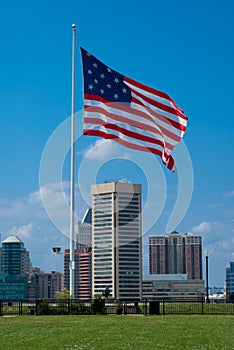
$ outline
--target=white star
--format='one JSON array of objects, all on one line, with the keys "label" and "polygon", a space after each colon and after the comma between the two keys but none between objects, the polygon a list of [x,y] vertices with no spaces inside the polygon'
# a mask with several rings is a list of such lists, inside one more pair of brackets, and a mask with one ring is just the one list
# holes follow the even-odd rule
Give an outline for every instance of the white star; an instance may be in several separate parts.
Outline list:
[{"label": "white star", "polygon": [[106,85],[109,90],[111,88],[111,84],[107,83],[109,84]]},{"label": "white star", "polygon": [[98,80],[96,79],[94,79],[95,84],[98,84]]},{"label": "white star", "polygon": [[117,79],[116,77],[114,80],[115,83],[118,83],[119,81],[118,77]]},{"label": "white star", "polygon": [[88,86],[88,90],[89,88],[92,92],[93,87],[94,88],[92,84],[91,84],[89,85]]},{"label": "white star", "polygon": [[127,93],[127,89],[125,88],[123,88],[122,91],[123,93]]},{"label": "white star", "polygon": [[92,70],[90,68],[88,71],[88,74],[92,75],[90,74],[92,74]]},{"label": "white star", "polygon": [[104,94],[104,90],[102,89],[100,89],[100,93],[103,94]]},{"label": "white star", "polygon": [[119,98],[118,94],[114,94],[114,98],[117,99]]},{"label": "white star", "polygon": [[111,70],[108,66],[107,70],[110,74],[111,72]]},{"label": "white star", "polygon": [[106,78],[105,77],[105,76],[102,72],[100,75],[101,80],[102,79]]},{"label": "white star", "polygon": [[89,58],[91,55],[88,51],[86,54]]},{"label": "white star", "polygon": [[98,66],[96,62],[94,62],[93,65],[94,68],[97,68]]}]

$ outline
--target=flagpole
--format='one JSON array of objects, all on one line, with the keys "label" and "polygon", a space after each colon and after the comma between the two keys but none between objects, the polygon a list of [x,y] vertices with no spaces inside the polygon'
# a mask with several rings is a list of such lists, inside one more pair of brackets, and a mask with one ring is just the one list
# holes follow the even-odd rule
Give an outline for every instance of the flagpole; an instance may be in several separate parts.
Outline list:
[{"label": "flagpole", "polygon": [[75,145],[74,141],[75,107],[75,46],[76,30],[76,26],[74,23],[72,26],[72,80],[71,113],[71,163],[70,186],[70,296],[74,298],[74,270],[75,266],[74,255],[74,198],[74,165]]}]

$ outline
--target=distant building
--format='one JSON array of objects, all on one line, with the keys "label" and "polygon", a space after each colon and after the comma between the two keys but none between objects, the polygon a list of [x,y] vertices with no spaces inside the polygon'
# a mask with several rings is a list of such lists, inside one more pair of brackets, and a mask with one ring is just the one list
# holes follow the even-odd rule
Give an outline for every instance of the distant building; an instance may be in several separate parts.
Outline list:
[{"label": "distant building", "polygon": [[59,272],[52,271],[51,273],[41,273],[38,275],[39,293],[39,298],[54,299],[56,298],[56,292],[62,292],[63,288],[63,274]]},{"label": "distant building", "polygon": [[168,300],[182,299],[191,300],[191,299],[196,300],[199,298],[204,297],[204,280],[187,279],[187,275],[183,274],[148,274],[143,276],[142,290],[142,294],[143,298],[150,300],[158,300],[164,298]]},{"label": "distant building", "polygon": [[62,292],[63,288],[63,274],[59,272],[52,271],[51,273],[45,273],[38,268],[35,268],[33,274],[30,279],[28,286],[28,299],[55,299],[56,297],[56,293],[58,292]]},{"label": "distant building", "polygon": [[202,236],[192,235],[189,234],[184,236],[185,246],[185,269],[188,279],[197,280],[202,279]]},{"label": "distant building", "polygon": [[110,296],[116,299],[137,299],[141,298],[142,267],[142,243],[141,236],[142,232],[141,211],[141,185],[124,182],[113,181],[91,186],[92,198],[92,223],[93,229],[92,240],[93,251],[92,264],[92,295],[101,295],[108,286],[110,291]]},{"label": "distant building", "polygon": [[10,236],[2,242],[2,272],[6,274],[24,276],[29,277],[29,275],[31,271],[31,265],[29,256],[29,252],[25,249],[24,244],[17,236]]},{"label": "distant building", "polygon": [[27,295],[28,299],[40,299],[40,294],[39,281],[39,277],[38,279],[39,274],[44,273],[39,267],[33,267],[32,270],[32,275],[31,275],[29,280],[28,285]]},{"label": "distant building", "polygon": [[[74,274],[74,298],[82,300],[90,300],[92,296],[92,253],[91,248],[83,247],[85,248],[75,249],[74,252],[75,267]],[[70,287],[70,271],[69,267],[70,261],[70,250],[65,248],[64,257],[64,285],[68,290]]]},{"label": "distant building", "polygon": [[226,302],[228,303],[232,301],[231,299],[231,295],[233,295],[234,297],[234,262],[230,262],[230,266],[227,268],[226,269]]},{"label": "distant building", "polygon": [[167,274],[169,269],[168,266],[168,240],[166,236],[151,236],[153,237],[149,237],[149,270],[150,274]]},{"label": "distant building", "polygon": [[78,221],[78,228],[76,240],[76,248],[79,249],[85,247],[91,248],[92,246],[92,210],[90,207],[85,213],[85,214],[82,220],[80,221]]},{"label": "distant building", "polygon": [[[88,208],[86,211],[82,220],[78,222],[78,229],[76,237],[76,248],[74,251],[75,268],[74,271],[74,297],[81,300],[90,300],[92,297],[92,209]],[[68,289],[70,289],[70,270],[69,266],[70,262],[70,250],[65,248],[64,257],[64,286]]]},{"label": "distant building", "polygon": [[152,274],[187,274],[188,279],[202,280],[202,241],[201,236],[191,235],[190,234],[184,235],[178,234],[176,231],[168,236],[153,236],[149,237],[149,272]]},{"label": "distant building", "polygon": [[0,300],[11,300],[9,301],[18,300],[26,300],[27,298],[27,283],[28,281],[26,276],[14,275],[5,274],[1,273],[0,276]]},{"label": "distant building", "polygon": [[167,238],[168,240],[168,273],[173,274],[182,274],[186,273],[185,266],[185,250],[184,237],[176,232],[172,233],[174,234],[170,234]]},{"label": "distant building", "polygon": [[27,299],[27,293],[28,283],[32,269],[28,251],[25,249],[24,244],[17,236],[10,236],[2,242],[1,254],[1,264],[0,285],[0,299],[7,300],[23,300]]}]

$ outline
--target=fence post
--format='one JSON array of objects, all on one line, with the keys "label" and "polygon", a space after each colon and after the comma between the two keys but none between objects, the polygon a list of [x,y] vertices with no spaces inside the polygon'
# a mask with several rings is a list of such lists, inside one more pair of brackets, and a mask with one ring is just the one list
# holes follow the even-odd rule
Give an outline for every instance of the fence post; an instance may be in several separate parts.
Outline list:
[{"label": "fence post", "polygon": [[145,312],[145,316],[147,316],[148,312],[147,308],[148,306],[147,297],[144,301],[146,302],[144,302]]},{"label": "fence post", "polygon": [[68,304],[68,315],[72,314],[71,313],[71,302],[70,304],[71,300],[69,299],[67,300]]},{"label": "fence post", "polygon": [[38,303],[39,303],[38,299],[36,299],[35,304],[35,309],[36,317],[38,314]]},{"label": "fence post", "polygon": [[3,302],[4,301],[0,300],[0,316],[3,316]]},{"label": "fence post", "polygon": [[22,316],[22,300],[19,300],[19,315]]},{"label": "fence post", "polygon": [[202,309],[202,315],[204,315],[204,307],[203,298],[201,299]]},{"label": "fence post", "polygon": [[165,315],[165,307],[164,298],[162,299],[163,305],[163,315]]},{"label": "fence post", "polygon": [[123,305],[124,315],[127,315],[127,311],[126,302],[124,301]]}]

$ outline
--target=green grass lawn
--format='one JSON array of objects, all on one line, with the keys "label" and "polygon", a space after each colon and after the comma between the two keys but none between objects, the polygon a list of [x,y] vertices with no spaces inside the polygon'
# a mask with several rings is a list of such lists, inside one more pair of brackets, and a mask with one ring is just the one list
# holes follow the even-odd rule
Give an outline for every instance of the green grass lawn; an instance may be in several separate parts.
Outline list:
[{"label": "green grass lawn", "polygon": [[155,349],[170,350],[174,349],[183,350],[187,349],[192,350],[234,350],[234,316],[200,316],[194,315],[186,316],[182,315],[170,316],[116,316],[32,316],[0,317],[0,350],[37,349],[50,350],[54,349],[69,350],[101,349],[109,350],[116,349],[143,350],[147,349],[151,350]]}]

